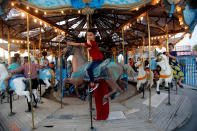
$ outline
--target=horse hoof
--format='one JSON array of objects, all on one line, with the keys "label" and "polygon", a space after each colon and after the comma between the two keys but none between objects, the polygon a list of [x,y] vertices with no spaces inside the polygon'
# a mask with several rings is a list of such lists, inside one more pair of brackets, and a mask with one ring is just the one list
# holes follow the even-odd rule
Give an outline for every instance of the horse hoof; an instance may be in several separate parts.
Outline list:
[{"label": "horse hoof", "polygon": [[159,93],[160,95],[160,91],[156,91],[158,95]]}]

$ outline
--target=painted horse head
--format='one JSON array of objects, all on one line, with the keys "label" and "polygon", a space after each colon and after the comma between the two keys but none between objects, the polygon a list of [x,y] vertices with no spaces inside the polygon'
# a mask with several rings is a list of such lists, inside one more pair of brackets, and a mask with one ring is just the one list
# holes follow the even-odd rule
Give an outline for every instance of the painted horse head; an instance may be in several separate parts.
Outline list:
[{"label": "painted horse head", "polygon": [[158,66],[160,66],[162,72],[163,69],[163,71],[167,69],[169,64],[168,61],[167,56],[161,53],[158,53],[157,58],[157,62]]}]

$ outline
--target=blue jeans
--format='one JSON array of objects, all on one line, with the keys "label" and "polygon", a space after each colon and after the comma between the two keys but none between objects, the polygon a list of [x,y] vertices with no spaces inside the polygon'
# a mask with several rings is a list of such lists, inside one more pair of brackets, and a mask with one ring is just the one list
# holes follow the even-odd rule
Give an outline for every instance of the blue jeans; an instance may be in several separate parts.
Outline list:
[{"label": "blue jeans", "polygon": [[87,71],[90,78],[90,82],[94,82],[94,79],[93,70],[103,61],[99,60],[96,60],[92,61],[92,62],[88,68]]}]

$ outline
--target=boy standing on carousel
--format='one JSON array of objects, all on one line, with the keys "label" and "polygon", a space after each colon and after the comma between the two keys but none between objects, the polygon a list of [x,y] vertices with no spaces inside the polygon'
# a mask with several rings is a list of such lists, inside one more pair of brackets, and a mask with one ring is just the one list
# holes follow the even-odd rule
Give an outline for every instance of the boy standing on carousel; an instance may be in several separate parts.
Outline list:
[{"label": "boy standing on carousel", "polygon": [[90,86],[93,87],[95,86],[94,80],[93,71],[102,61],[103,60],[103,56],[101,52],[99,51],[98,46],[95,41],[95,39],[96,31],[92,29],[91,29],[87,31],[87,43],[81,43],[67,42],[67,45],[80,46],[84,46],[88,48],[89,53],[91,60],[90,60],[91,62],[87,70],[88,74],[90,78]]}]

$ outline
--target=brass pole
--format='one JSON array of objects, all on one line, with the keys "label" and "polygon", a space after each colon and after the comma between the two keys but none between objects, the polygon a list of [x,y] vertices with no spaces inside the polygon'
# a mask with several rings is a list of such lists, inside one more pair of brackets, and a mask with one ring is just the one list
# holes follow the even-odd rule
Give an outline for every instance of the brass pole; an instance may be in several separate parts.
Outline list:
[{"label": "brass pole", "polygon": [[[87,33],[89,29],[90,25],[89,20],[89,14],[86,14],[87,27],[86,32],[86,36],[87,34]],[[88,49],[87,50],[87,54],[89,63],[91,60],[90,59],[90,55]],[[87,42],[89,42],[88,39]],[[87,39],[87,38],[86,37],[86,39]]]},{"label": "brass pole", "polygon": [[60,32],[58,32],[59,38],[59,72],[60,78],[59,76],[60,80],[60,84],[61,98],[61,109],[62,107],[62,96],[63,98],[62,93],[62,78],[61,65],[61,54],[60,41]]},{"label": "brass pole", "polygon": [[5,63],[5,51],[2,47],[3,53],[3,60]]},{"label": "brass pole", "polygon": [[41,27],[40,25],[40,29],[39,42],[39,63],[40,65],[41,55],[41,45],[42,35],[41,31]]},{"label": "brass pole", "polygon": [[35,41],[33,44],[33,55],[35,58]]},{"label": "brass pole", "polygon": [[168,41],[169,40],[168,33],[168,25],[167,22],[165,27],[166,29],[166,52],[169,52]]},{"label": "brass pole", "polygon": [[151,47],[149,46],[151,46],[150,31],[150,26],[148,13],[147,12],[147,17],[148,31],[148,35],[149,49],[149,85],[150,83],[149,92],[149,116],[148,121],[151,122],[151,77],[152,79],[151,72]]},{"label": "brass pole", "polygon": [[30,84],[30,90],[31,104],[32,119],[32,125],[33,129],[35,129],[34,122],[34,112],[32,102],[32,88],[31,84],[32,86],[31,81],[31,63],[30,54],[30,50],[29,35],[29,16],[27,13],[27,40],[28,54],[28,61],[29,73],[28,71],[29,79],[28,77]]},{"label": "brass pole", "polygon": [[122,27],[122,42],[123,54],[123,64],[125,64],[125,57],[124,59],[125,55],[124,42],[124,29]]},{"label": "brass pole", "polygon": [[10,38],[10,29],[8,27],[8,65],[12,64],[11,63],[10,58],[11,55],[10,54],[10,45],[11,47]]},{"label": "brass pole", "polygon": [[144,62],[144,51],[145,39],[144,32],[142,35],[143,44],[142,51],[142,59]]}]

